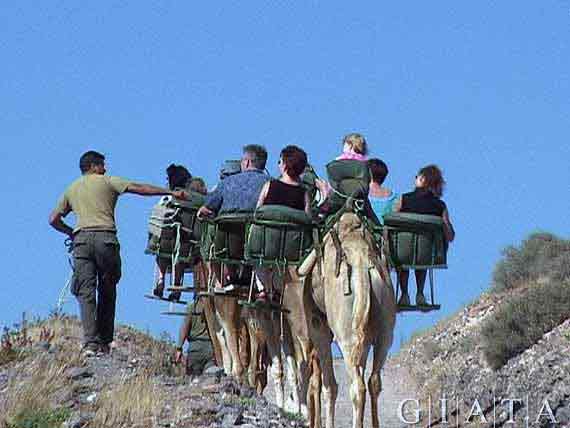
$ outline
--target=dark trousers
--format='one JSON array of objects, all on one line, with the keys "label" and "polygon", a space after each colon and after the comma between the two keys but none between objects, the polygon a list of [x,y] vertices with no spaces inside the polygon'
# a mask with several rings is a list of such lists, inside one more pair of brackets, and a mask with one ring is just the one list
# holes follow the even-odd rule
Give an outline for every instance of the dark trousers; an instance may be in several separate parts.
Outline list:
[{"label": "dark trousers", "polygon": [[79,304],[85,344],[94,343],[107,344],[113,341],[116,297],[116,286],[121,276],[121,268],[120,247],[115,233],[104,231],[79,231],[74,238],[74,273],[70,291],[76,296]]},{"label": "dark trousers", "polygon": [[202,375],[204,370],[214,365],[214,358],[212,345],[210,340],[190,340],[190,349],[188,353],[187,364],[186,371],[187,369],[187,375]]}]

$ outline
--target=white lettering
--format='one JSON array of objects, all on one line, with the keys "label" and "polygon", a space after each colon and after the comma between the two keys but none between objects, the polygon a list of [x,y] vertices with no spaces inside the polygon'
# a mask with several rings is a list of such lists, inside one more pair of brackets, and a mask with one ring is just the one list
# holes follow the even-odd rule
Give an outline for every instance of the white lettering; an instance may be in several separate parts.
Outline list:
[{"label": "white lettering", "polygon": [[522,399],[504,399],[502,400],[501,401],[501,405],[505,403],[505,402],[509,403],[509,420],[504,423],[514,423],[514,403],[517,402],[521,402],[522,404]]},{"label": "white lettering", "polygon": [[477,399],[475,399],[469,413],[466,418],[465,421],[469,423],[474,416],[479,416],[481,422],[486,423],[487,421],[485,417],[481,407]]},{"label": "white lettering", "polygon": [[[545,399],[540,410],[535,422],[538,423],[541,417],[544,416],[548,416],[548,419],[549,417],[551,423],[556,424],[557,422],[551,408],[547,399]],[[544,412],[546,408],[546,415]]]},{"label": "white lettering", "polygon": [[[400,421],[404,423],[409,425],[418,423],[420,419],[421,410],[419,408],[419,400],[415,399],[405,399],[400,402],[398,409],[398,414]],[[415,419],[411,421],[407,420],[404,416],[404,408],[407,403],[412,403],[415,405],[415,409],[413,413],[415,417]]]}]

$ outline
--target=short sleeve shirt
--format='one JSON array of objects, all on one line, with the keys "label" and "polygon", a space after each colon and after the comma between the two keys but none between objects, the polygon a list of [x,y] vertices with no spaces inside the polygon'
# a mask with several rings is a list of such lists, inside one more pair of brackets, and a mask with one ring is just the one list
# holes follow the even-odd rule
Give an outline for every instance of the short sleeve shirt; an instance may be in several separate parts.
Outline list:
[{"label": "short sleeve shirt", "polygon": [[116,231],[115,214],[115,209],[118,197],[127,190],[127,188],[131,181],[118,177],[94,174],[87,174],[80,177],[69,186],[59,200],[55,211],[64,216],[73,211],[76,216],[76,225],[73,232],[77,232],[83,229],[92,229]]},{"label": "short sleeve shirt", "polygon": [[407,193],[402,195],[402,201],[401,212],[408,212],[420,214],[440,216],[441,217],[446,209],[446,204],[441,199],[437,197],[430,191],[417,188],[413,192]]}]

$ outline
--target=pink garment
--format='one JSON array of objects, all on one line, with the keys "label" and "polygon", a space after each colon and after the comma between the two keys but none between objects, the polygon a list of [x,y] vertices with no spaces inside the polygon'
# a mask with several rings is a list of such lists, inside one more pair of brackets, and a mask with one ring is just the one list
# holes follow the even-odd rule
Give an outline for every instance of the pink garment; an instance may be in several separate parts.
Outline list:
[{"label": "pink garment", "polygon": [[341,155],[336,158],[336,160],[350,160],[367,161],[368,159],[366,156],[352,151],[344,151]]}]

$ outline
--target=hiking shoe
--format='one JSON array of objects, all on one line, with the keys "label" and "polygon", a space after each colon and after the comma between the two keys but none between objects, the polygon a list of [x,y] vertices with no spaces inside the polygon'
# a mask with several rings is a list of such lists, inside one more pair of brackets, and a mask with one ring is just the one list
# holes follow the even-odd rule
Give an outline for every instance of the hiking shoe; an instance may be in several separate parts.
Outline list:
[{"label": "hiking shoe", "polygon": [[100,349],[98,344],[94,343],[88,343],[83,346],[80,353],[86,357],[92,357],[96,356]]},{"label": "hiking shoe", "polygon": [[427,301],[425,297],[422,293],[418,293],[416,296],[416,305],[419,306],[428,306]]},{"label": "hiking shoe", "polygon": [[408,294],[404,292],[398,302],[398,306],[410,306],[410,299]]},{"label": "hiking shoe", "polygon": [[104,344],[100,344],[98,354],[108,355],[111,351],[111,348],[108,343],[107,345],[106,343]]}]

